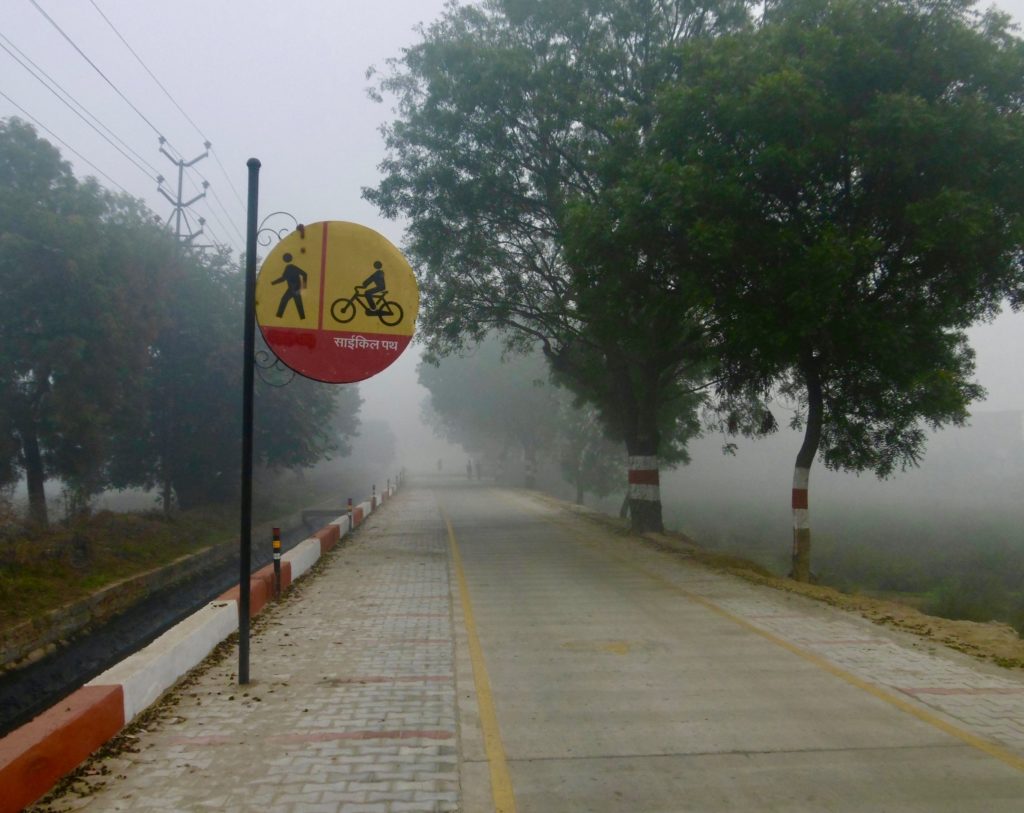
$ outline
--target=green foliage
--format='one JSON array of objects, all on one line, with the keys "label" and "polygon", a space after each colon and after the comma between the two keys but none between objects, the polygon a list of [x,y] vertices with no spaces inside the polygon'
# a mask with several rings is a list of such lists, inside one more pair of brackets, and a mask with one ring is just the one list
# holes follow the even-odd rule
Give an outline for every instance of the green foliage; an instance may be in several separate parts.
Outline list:
[{"label": "green foliage", "polygon": [[116,422],[130,419],[136,407],[132,397],[134,383],[146,365],[149,342],[154,332],[154,310],[162,289],[156,271],[167,254],[167,245],[136,201],[107,194],[94,181],[78,182],[53,146],[37,138],[32,128],[16,120],[0,122],[0,289],[4,291],[0,313],[0,418],[7,455],[3,469],[9,480],[20,469],[27,473],[34,517],[46,521],[41,484],[46,477],[59,476],[75,490],[90,495],[105,485],[104,465]]},{"label": "green foliage", "polygon": [[577,503],[583,503],[584,493],[592,493],[601,499],[621,488],[625,472],[625,450],[622,443],[610,440],[595,410],[591,407],[563,397],[559,419],[560,432],[559,455],[563,478],[577,489]]},{"label": "green foliage", "polygon": [[431,393],[427,416],[439,434],[473,452],[485,454],[495,461],[502,459],[512,450],[530,459],[553,446],[558,429],[559,401],[555,389],[548,384],[549,375],[542,357],[537,354],[506,354],[499,339],[492,337],[461,354],[422,362],[418,368],[419,382]]},{"label": "green foliage", "polygon": [[[703,322],[673,286],[669,272],[639,233],[617,243],[618,224],[590,222],[581,226],[574,214],[616,180],[623,157],[633,157],[649,127],[656,91],[678,72],[672,49],[685,39],[708,37],[746,24],[748,3],[618,0],[561,3],[494,0],[477,6],[450,7],[381,79],[376,92],[397,96],[398,119],[385,130],[388,152],[380,185],[363,193],[389,217],[408,217],[407,246],[421,270],[421,328],[430,352],[441,355],[482,339],[491,331],[502,331],[512,344],[540,345],[562,383],[597,408],[608,430],[625,439],[633,455],[661,455],[666,411],[680,417],[677,436],[690,424],[696,399],[687,396],[706,382],[709,350]],[[586,250],[594,230],[606,233],[602,253]]]},{"label": "green foliage", "polygon": [[[172,493],[182,507],[233,499],[240,482],[242,278],[228,254],[199,255],[185,251],[138,201],[106,192],[91,179],[80,183],[56,150],[26,125],[14,119],[0,123],[0,312],[0,485],[26,475],[33,518],[46,523],[44,481],[56,477],[64,482],[68,505],[84,511],[95,494],[108,487],[161,487],[168,509]],[[356,432],[357,393],[337,397],[334,389],[299,379],[284,389],[260,388],[257,394],[257,460],[270,468],[297,468],[310,465],[346,447],[346,439]]]},{"label": "green foliage", "polygon": [[974,18],[968,3],[927,4],[902,0],[790,0],[773,4],[766,22],[756,30],[690,44],[679,53],[687,71],[660,96],[651,148],[631,169],[624,193],[649,183],[647,212],[659,218],[678,268],[693,272],[679,284],[704,286],[724,338],[725,390],[764,396],[776,385],[804,408],[798,424],[817,406],[808,395],[811,381],[821,384],[821,449],[826,466],[889,475],[895,468],[915,464],[923,449],[924,427],[962,422],[982,389],[971,381],[974,361],[962,329],[995,312],[1003,298],[1018,298],[1024,281],[1021,248],[1024,238],[1024,48],[997,17]]}]

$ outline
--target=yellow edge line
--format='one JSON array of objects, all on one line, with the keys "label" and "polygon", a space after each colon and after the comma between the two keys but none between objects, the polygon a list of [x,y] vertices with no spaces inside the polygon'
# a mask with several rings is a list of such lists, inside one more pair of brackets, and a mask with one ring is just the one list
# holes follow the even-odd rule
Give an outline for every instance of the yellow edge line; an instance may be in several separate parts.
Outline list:
[{"label": "yellow edge line", "polygon": [[515,800],[488,675],[472,609],[469,591],[455,534],[449,516],[441,511],[447,529],[450,548],[455,567],[465,624],[486,754],[489,764],[492,795],[496,813],[516,813]]},{"label": "yellow edge line", "polygon": [[[682,588],[660,575],[612,554],[614,558],[632,567],[665,586],[722,617],[756,634],[855,687],[981,751],[1020,771],[1024,771],[1024,759],[1010,751],[951,723],[938,716],[894,695],[882,688],[863,679],[823,658],[749,622],[733,614],[709,600]],[[570,530],[578,537],[588,541],[580,531],[567,525],[563,522],[552,520],[552,522]]]}]

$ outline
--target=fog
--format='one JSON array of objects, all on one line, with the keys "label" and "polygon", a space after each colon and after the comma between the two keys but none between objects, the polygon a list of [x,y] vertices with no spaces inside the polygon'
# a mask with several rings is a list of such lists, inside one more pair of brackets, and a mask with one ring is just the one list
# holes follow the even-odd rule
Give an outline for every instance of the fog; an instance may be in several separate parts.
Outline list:
[{"label": "fog", "polygon": [[[245,161],[254,155],[262,160],[260,212],[287,211],[304,223],[334,218],[364,223],[401,245],[404,224],[385,220],[359,195],[362,187],[376,185],[384,148],[379,129],[391,116],[389,104],[373,104],[366,95],[368,67],[382,67],[416,39],[415,25],[438,18],[445,0],[384,0],[375,4],[222,0],[216,3],[182,0],[170,8],[136,0],[98,0],[95,4],[39,2],[186,159],[202,153],[204,137],[213,142],[213,153],[189,173],[190,192],[203,176],[211,182],[211,195],[196,204],[190,216],[207,218],[206,236],[240,251],[244,226]],[[977,380],[988,389],[988,399],[975,405],[970,428],[946,430],[930,442],[922,466],[880,484],[874,477],[828,472],[817,461],[811,473],[811,516],[816,545],[843,534],[853,521],[870,520],[905,535],[911,525],[897,523],[895,515],[918,518],[918,543],[928,545],[936,525],[974,524],[1005,517],[1016,545],[1024,523],[1020,508],[1021,412],[1024,408],[1024,379],[1018,357],[1024,344],[1024,316],[1006,313],[968,332],[977,354]],[[799,437],[785,430],[767,441],[742,444],[735,458],[720,455],[721,439],[707,438],[692,444],[692,465],[663,475],[666,520],[672,525],[716,544],[744,546],[781,568],[790,535],[789,489]],[[146,200],[162,218],[171,212],[151,173],[130,163],[45,90],[7,54],[0,54],[4,65],[0,117],[17,116],[38,122],[42,136],[54,139],[79,176],[94,175]],[[175,168],[158,152],[157,134],[101,79],[28,1],[5,4],[5,35],[162,173],[170,176]],[[414,344],[392,367],[359,386],[364,402],[363,419],[386,421],[395,437],[395,463],[412,470],[433,470],[438,460],[464,466],[465,451],[441,440],[420,419],[426,391],[415,381],[420,347]],[[98,6],[147,65],[144,71],[96,10]],[[353,457],[336,465],[374,465],[373,452],[357,446]],[[1024,20],[1024,0],[1002,0],[997,6]],[[148,76],[150,70],[173,95],[173,105]]]}]

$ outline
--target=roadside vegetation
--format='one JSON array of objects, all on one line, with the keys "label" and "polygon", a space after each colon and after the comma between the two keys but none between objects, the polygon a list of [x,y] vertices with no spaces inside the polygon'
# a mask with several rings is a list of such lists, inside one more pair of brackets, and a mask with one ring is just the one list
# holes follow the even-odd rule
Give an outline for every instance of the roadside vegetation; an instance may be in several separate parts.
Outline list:
[{"label": "roadside vegetation", "polygon": [[14,516],[5,518],[2,546],[4,555],[0,565],[0,604],[4,609],[2,627],[10,627],[85,597],[114,583],[166,565],[177,559],[233,537],[228,511],[196,510],[168,515],[155,510],[141,514],[104,511],[76,516],[65,523],[56,523],[48,527],[26,525]]},{"label": "roadside vegetation", "polygon": [[[65,490],[67,514],[89,513],[93,497],[108,489],[155,489],[161,496],[163,513],[235,501],[240,481],[243,281],[239,259],[222,252],[205,253],[185,247],[138,200],[103,189],[94,179],[78,180],[57,149],[20,120],[0,121],[0,376],[0,486],[27,483],[29,521],[44,528],[51,520],[45,484],[58,479]],[[300,378],[287,387],[257,386],[256,462],[271,470],[300,469],[345,452],[357,430],[360,398],[354,387],[330,387]]]},{"label": "roadside vegetation", "polygon": [[[7,500],[0,503],[0,605],[3,609],[0,630],[51,611],[118,582],[161,567],[212,546],[227,546],[230,553],[237,549],[239,514],[237,504],[209,504],[165,515],[152,494],[148,497],[155,507],[146,511],[118,512],[107,510],[78,512],[45,526],[26,520],[23,513],[15,511]],[[334,468],[308,474],[300,479],[291,475],[263,476],[257,490],[253,519],[256,524],[272,522],[297,511],[326,503],[341,513],[346,499],[341,492],[352,480],[350,471],[347,477]],[[370,475],[359,472],[354,497],[360,498],[370,491]],[[270,538],[253,538],[253,545],[270,547]]]},{"label": "roadside vegetation", "polygon": [[408,218],[407,246],[422,275],[422,330],[432,354],[453,354],[498,330],[509,348],[537,347],[560,382],[595,409],[609,438],[623,444],[630,459],[628,502],[634,531],[662,529],[662,503],[651,484],[665,449],[709,407],[733,435],[768,435],[780,427],[771,403],[780,394],[796,405],[790,424],[803,433],[794,457],[774,474],[792,498],[794,578],[810,579],[809,475],[815,460],[830,469],[890,475],[922,458],[927,429],[961,424],[984,391],[976,384],[965,328],[1022,299],[1024,226],[1024,47],[1004,14],[977,10],[969,0],[776,0],[770,3],[597,0],[568,3],[492,1],[449,8],[381,74],[374,91],[395,105],[380,184],[364,193],[386,216]]}]

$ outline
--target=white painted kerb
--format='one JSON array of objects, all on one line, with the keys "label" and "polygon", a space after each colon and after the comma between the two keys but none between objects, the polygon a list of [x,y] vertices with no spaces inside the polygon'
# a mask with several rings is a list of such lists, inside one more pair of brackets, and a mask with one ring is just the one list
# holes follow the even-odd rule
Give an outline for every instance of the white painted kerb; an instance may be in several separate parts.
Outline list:
[{"label": "white painted kerb", "polygon": [[315,565],[321,554],[321,544],[319,539],[310,538],[300,543],[281,556],[283,561],[291,562],[292,568],[292,578],[293,582]]},{"label": "white painted kerb", "polygon": [[215,647],[238,628],[238,610],[237,601],[214,601],[183,620],[144,648],[114,666],[91,681],[86,685],[123,685],[124,717],[126,724],[155,701],[185,674],[205,659]]}]

